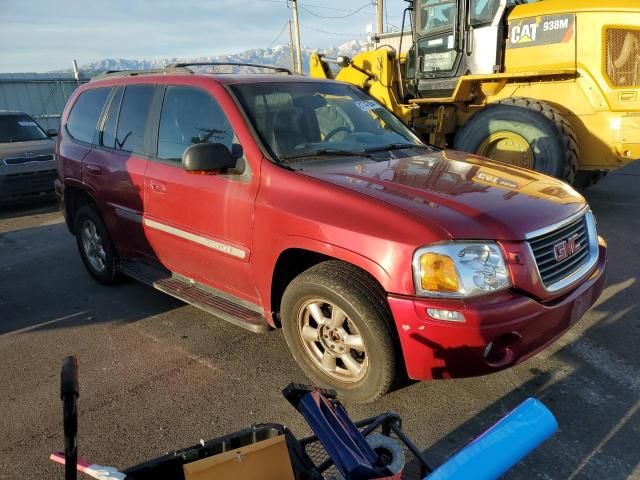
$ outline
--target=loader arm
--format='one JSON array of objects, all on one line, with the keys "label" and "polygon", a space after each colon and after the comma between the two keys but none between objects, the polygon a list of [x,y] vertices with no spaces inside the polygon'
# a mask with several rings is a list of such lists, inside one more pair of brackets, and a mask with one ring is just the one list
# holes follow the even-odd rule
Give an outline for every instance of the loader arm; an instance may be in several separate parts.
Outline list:
[{"label": "loader arm", "polygon": [[[310,76],[317,78],[333,79],[354,85],[368,94],[395,114],[406,124],[410,125],[414,117],[418,115],[420,108],[416,105],[412,105],[402,102],[404,88],[402,83],[403,79],[399,62],[394,51],[386,48],[380,48],[376,50],[359,53],[352,58],[342,57],[338,59],[329,59],[320,54],[314,52],[310,59]],[[337,63],[342,67],[335,75],[331,69],[329,63]]]}]

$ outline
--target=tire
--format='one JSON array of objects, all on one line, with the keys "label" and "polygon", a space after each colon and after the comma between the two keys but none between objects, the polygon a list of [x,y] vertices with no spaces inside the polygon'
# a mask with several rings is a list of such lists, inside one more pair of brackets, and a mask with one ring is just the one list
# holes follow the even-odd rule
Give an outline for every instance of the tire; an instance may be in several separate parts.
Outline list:
[{"label": "tire", "polygon": [[535,170],[558,178],[570,184],[574,181],[578,168],[579,150],[575,133],[563,114],[546,103],[525,98],[510,98],[489,105],[475,113],[456,134],[453,148],[467,152],[482,154],[484,149],[483,143],[488,141],[491,135],[500,136],[502,131],[508,135],[515,134],[528,143],[533,165],[527,165]]},{"label": "tire", "polygon": [[120,278],[118,267],[118,259],[106,227],[99,214],[93,205],[84,205],[77,212],[75,218],[75,228],[77,245],[84,264],[91,276],[99,283],[109,285],[117,283]]},{"label": "tire", "polygon": [[602,170],[590,171],[581,171],[583,170],[577,172],[576,177],[573,184],[576,189],[583,190],[598,183],[600,181],[606,176],[607,172]]},{"label": "tire", "polygon": [[[394,338],[393,321],[383,290],[367,273],[349,264],[338,261],[326,261],[310,268],[293,279],[284,292],[281,305],[282,325],[286,341],[295,360],[312,382],[320,386],[336,390],[342,399],[359,403],[371,402],[389,391],[394,382],[400,362]],[[312,311],[328,320],[324,324],[315,320]],[[311,332],[306,341],[303,337],[302,331]],[[324,357],[333,357],[326,361]],[[315,328],[316,334],[310,331]],[[341,312],[346,318],[342,319]]]}]

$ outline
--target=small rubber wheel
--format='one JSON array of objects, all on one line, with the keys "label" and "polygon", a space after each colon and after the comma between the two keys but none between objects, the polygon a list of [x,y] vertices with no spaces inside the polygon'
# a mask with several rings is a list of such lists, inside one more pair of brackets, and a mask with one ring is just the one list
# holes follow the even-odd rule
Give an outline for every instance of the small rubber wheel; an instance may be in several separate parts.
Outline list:
[{"label": "small rubber wheel", "polygon": [[336,390],[341,398],[358,403],[370,402],[384,394],[390,389],[396,377],[396,370],[399,364],[391,314],[383,290],[367,273],[349,264],[338,261],[327,261],[310,268],[293,279],[284,292],[281,305],[282,324],[286,341],[295,360],[309,378],[317,385]]},{"label": "small rubber wheel", "polygon": [[120,278],[118,270],[118,258],[104,223],[93,205],[84,205],[78,211],[75,218],[75,224],[76,240],[82,260],[90,274],[98,283],[109,285],[116,283]]},{"label": "small rubber wheel", "polygon": [[544,102],[523,98],[510,98],[488,105],[474,114],[456,134],[453,148],[480,155],[510,164],[532,169],[558,178],[568,183],[573,183],[578,167],[579,152],[576,135],[571,125],[562,113]]}]

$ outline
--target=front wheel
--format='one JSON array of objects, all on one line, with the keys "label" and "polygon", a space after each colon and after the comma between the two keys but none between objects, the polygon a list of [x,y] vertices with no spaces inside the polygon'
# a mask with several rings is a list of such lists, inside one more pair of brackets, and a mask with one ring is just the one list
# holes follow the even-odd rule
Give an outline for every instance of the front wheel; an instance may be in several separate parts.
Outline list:
[{"label": "front wheel", "polygon": [[348,264],[337,261],[328,261],[317,265],[302,273],[290,283],[284,293],[281,308],[284,335],[293,357],[312,381],[321,386],[335,389],[342,398],[356,402],[370,402],[387,392],[392,386],[397,366],[397,353],[394,340],[391,315],[382,290],[376,282],[364,272]]},{"label": "front wheel", "polygon": [[455,149],[476,154],[506,163],[532,169],[558,178],[568,183],[573,183],[578,169],[579,153],[576,135],[571,125],[562,113],[555,108],[538,100],[523,98],[510,98],[488,105],[474,114],[456,134],[454,144]]}]

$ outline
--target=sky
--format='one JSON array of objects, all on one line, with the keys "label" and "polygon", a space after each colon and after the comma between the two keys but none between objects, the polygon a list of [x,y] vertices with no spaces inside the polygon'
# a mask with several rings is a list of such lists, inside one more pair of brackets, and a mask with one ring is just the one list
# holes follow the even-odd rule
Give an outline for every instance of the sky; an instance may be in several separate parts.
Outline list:
[{"label": "sky", "polygon": [[[71,0],[0,0],[0,72],[42,72],[69,68],[74,58],[81,65],[105,58],[156,59],[171,57],[193,57],[234,53],[253,48],[265,48],[273,45],[288,44],[288,32],[284,27],[291,14],[287,0]],[[374,0],[298,0],[302,45],[312,48],[323,48],[339,45],[349,40],[366,38],[366,26],[376,22]],[[399,30],[405,1],[400,0],[386,0],[389,24]]]}]

